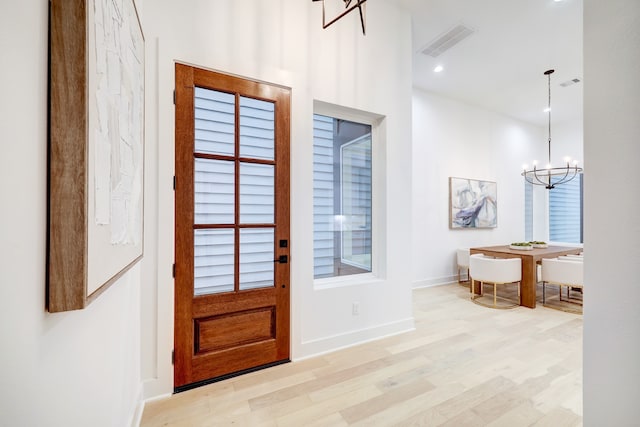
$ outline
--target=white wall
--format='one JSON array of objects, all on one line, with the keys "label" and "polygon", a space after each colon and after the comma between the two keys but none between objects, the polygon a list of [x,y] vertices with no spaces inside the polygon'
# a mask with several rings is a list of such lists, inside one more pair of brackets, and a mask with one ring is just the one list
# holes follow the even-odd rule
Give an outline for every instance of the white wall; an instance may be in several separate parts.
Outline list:
[{"label": "white wall", "polygon": [[0,105],[0,198],[3,202],[0,217],[0,300],[2,304],[0,315],[0,426],[126,426],[131,424],[141,393],[140,370],[140,267],[135,267],[84,310],[66,313],[50,314],[45,311],[45,280],[47,185],[47,21],[48,1],[2,2],[0,9],[0,43],[3,59],[0,75],[3,90]]},{"label": "white wall", "polygon": [[[569,121],[556,124],[552,123],[552,165],[562,166],[565,157],[570,157],[572,162],[574,159],[578,160],[579,166],[584,167],[583,132],[583,117]],[[547,130],[545,126],[544,133],[545,148],[546,146]],[[545,163],[547,158],[545,155]]]},{"label": "white wall", "polygon": [[[546,138],[542,128],[476,107],[471,106],[414,88],[413,99],[413,253],[414,258],[413,285],[417,287],[450,282],[456,279],[455,249],[462,247],[481,246],[503,244],[524,239],[524,182],[521,176],[522,165],[546,153]],[[497,182],[498,212],[498,226],[493,229],[449,229],[449,177],[459,177],[493,181]],[[534,236],[538,235],[536,229],[541,227],[542,197],[534,197],[535,209]]]},{"label": "white wall", "polygon": [[640,225],[637,219],[640,208],[640,180],[637,173],[637,164],[640,157],[640,122],[637,117],[640,110],[640,86],[637,79],[640,74],[640,3],[636,0],[615,0],[604,2],[597,0],[584,0],[585,108],[584,112],[585,162],[588,168],[585,173],[585,286],[584,327],[584,426],[636,426],[640,417],[640,363],[640,311],[637,304],[638,278],[637,265],[640,258]]},{"label": "white wall", "polygon": [[[409,16],[383,1],[367,9],[367,36],[362,35],[356,13],[325,30],[321,29],[321,3],[294,0],[244,0],[192,0],[179,2],[165,0],[145,3],[144,24],[147,47],[147,155],[154,162],[147,171],[159,185],[147,194],[147,204],[157,215],[145,219],[145,225],[157,231],[156,251],[147,251],[157,267],[144,272],[142,300],[142,329],[144,333],[142,360],[146,397],[172,392],[173,376],[170,355],[173,344],[173,281],[171,277],[173,258],[174,197],[171,185],[174,167],[174,111],[172,100],[175,61],[292,87],[291,132],[291,220],[292,358],[299,359],[383,335],[410,329],[413,325],[411,306],[410,248],[411,206],[411,40]],[[381,250],[386,254],[387,264],[384,277],[372,283],[321,289],[314,288],[313,276],[312,151],[312,120],[314,99],[387,117],[379,129],[389,148],[382,159],[388,173],[380,176],[386,189],[386,201],[377,220],[386,224],[386,240],[381,241]],[[351,314],[352,301],[359,301],[361,313],[358,317]]]}]

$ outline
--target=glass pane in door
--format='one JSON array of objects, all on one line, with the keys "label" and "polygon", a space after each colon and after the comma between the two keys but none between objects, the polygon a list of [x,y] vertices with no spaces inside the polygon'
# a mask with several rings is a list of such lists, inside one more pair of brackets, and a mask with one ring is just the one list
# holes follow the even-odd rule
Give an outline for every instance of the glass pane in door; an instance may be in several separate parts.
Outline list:
[{"label": "glass pane in door", "polygon": [[240,97],[240,157],[274,160],[274,103],[256,99],[244,97]]},{"label": "glass pane in door", "polygon": [[229,292],[234,291],[234,266],[235,234],[234,229],[200,229],[194,230],[194,296],[216,293]]},{"label": "glass pane in door", "polygon": [[225,155],[234,155],[235,151],[235,143],[234,139],[235,129],[235,96],[231,94],[198,87],[195,90],[194,106],[195,128],[195,152],[201,153]]},{"label": "glass pane in door", "polygon": [[274,177],[275,167],[272,165],[249,163],[244,162],[240,164],[240,223],[245,224],[274,224]]},{"label": "glass pane in door", "polygon": [[195,162],[194,183],[195,189],[194,224],[234,224],[235,197],[235,163],[231,161],[202,159],[196,158]]},{"label": "glass pane in door", "polygon": [[240,290],[252,289],[264,287],[270,287],[274,286],[274,228],[249,228],[240,230]]}]

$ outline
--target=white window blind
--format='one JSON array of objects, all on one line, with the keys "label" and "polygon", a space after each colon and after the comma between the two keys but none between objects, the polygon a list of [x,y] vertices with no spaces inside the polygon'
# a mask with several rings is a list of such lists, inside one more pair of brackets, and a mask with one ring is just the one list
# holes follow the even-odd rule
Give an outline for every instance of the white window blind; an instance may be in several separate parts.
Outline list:
[{"label": "white window blind", "polygon": [[[225,226],[217,229],[199,229],[194,231],[194,293],[198,295],[234,291],[234,254],[239,251],[239,289],[248,289],[274,286],[274,228],[251,228],[239,230],[239,247],[235,247],[235,222],[237,213],[241,224],[273,224],[275,198],[274,177],[275,169],[272,164],[256,163],[244,160],[249,159],[274,160],[274,104],[270,102],[239,96],[239,154],[243,161],[237,162],[231,157],[236,155],[235,136],[235,95],[203,88],[196,87],[194,100],[195,112],[195,153],[230,156],[226,159],[196,158],[194,164],[195,208],[195,224]],[[239,198],[239,213],[235,212],[235,198]],[[236,184],[238,184],[240,194],[236,194]],[[240,183],[234,182],[237,175]]]},{"label": "white window blind", "polygon": [[274,228],[256,229],[240,229],[240,289],[242,290],[273,286],[274,268]]},{"label": "white window blind", "polygon": [[533,185],[525,180],[524,183],[524,188],[525,200],[524,207],[525,229],[525,241],[533,241]]},{"label": "white window blind", "polygon": [[195,108],[194,114],[195,118],[195,151],[200,153],[230,155],[234,154],[235,147],[234,143],[235,121],[235,95],[227,93],[196,87],[194,100]]},{"label": "white window blind", "polygon": [[233,291],[234,287],[234,229],[200,229],[194,231],[194,294],[198,295]]},{"label": "white window blind", "polygon": [[234,197],[235,185],[234,162],[223,160],[195,159],[194,181],[195,193],[194,219],[196,224],[234,224],[235,204]]},{"label": "white window blind", "polygon": [[274,160],[274,144],[275,138],[274,129],[275,117],[274,119],[275,110],[274,103],[251,98],[240,97],[240,157],[247,157]]},{"label": "white window blind", "polygon": [[574,243],[583,243],[582,228],[582,175],[579,176],[568,182],[557,186],[549,191],[549,237],[551,241]]}]

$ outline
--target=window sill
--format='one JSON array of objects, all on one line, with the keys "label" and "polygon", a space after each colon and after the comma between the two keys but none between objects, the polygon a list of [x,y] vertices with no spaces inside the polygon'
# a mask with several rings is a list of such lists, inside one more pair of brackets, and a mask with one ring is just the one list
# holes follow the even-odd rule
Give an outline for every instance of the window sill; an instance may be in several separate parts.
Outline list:
[{"label": "window sill", "polygon": [[381,283],[384,281],[373,273],[365,273],[363,274],[359,274],[318,279],[314,279],[314,290],[320,290],[351,286],[376,284]]}]

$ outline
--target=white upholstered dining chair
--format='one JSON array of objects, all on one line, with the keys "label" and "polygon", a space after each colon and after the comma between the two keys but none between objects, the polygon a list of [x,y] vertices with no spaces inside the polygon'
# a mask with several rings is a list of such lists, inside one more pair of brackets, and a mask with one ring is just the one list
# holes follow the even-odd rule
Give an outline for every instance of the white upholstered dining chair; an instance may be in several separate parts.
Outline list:
[{"label": "white upholstered dining chair", "polygon": [[[458,277],[458,283],[469,282],[469,266],[470,248],[459,248],[456,252],[457,269]],[[467,280],[461,280],[461,271],[466,269],[467,275]]]},{"label": "white upholstered dining chair", "polygon": [[[471,298],[474,302],[484,306],[495,308],[512,308],[520,305],[520,288],[522,275],[520,258],[492,258],[474,254],[470,256],[469,265],[469,272],[471,279],[471,287],[470,285]],[[505,305],[498,305],[497,285],[504,285],[513,284],[517,284],[517,289],[518,301],[514,302],[501,296],[500,299],[508,303]],[[483,289],[485,283],[493,285],[493,304],[486,303],[481,299],[484,296]],[[475,282],[480,282],[480,295],[476,295],[474,291],[475,287]]]},{"label": "white upholstered dining chair", "polygon": [[[577,257],[566,257],[562,257],[542,260],[542,275],[543,297],[543,304],[546,304],[546,285],[550,284],[558,286],[559,292],[559,298],[562,303],[562,288],[567,287],[567,302],[577,303],[582,306],[582,302],[573,300],[570,297],[571,290],[578,289],[583,293],[584,273],[584,262]],[[552,308],[557,307],[548,306]]]}]

